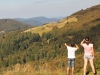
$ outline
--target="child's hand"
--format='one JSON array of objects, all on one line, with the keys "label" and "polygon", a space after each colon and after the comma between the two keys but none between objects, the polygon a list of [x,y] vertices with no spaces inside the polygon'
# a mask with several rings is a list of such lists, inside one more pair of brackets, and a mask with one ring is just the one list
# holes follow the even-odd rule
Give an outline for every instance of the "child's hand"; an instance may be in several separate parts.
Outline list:
[{"label": "child's hand", "polygon": [[64,45],[67,46],[66,42]]}]

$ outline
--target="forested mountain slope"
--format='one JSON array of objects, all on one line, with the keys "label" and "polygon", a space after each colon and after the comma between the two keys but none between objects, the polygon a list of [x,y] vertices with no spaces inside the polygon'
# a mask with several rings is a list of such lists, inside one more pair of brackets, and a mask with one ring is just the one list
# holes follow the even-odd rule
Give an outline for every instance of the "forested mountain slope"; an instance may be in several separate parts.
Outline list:
[{"label": "forested mountain slope", "polygon": [[19,21],[18,21],[11,19],[0,19],[0,35],[6,33],[13,31],[24,29],[27,29],[33,27],[31,25],[25,24]]},{"label": "forested mountain slope", "polygon": [[[65,72],[67,64],[67,51],[65,46],[64,45],[65,42],[69,45],[71,41],[73,41],[78,44],[79,48],[80,48],[76,53],[76,66],[75,73],[82,73],[83,67],[83,49],[80,45],[80,42],[87,36],[89,36],[91,41],[94,45],[95,55],[95,66],[98,72],[99,70],[100,72],[100,59],[99,61],[100,55],[100,44],[99,46],[100,40],[100,9],[100,5],[95,5],[97,6],[93,6],[84,10],[81,10],[63,19],[58,22],[45,24],[45,25],[30,29],[25,31],[21,31],[11,32],[5,35],[3,36],[5,37],[0,37],[0,60],[1,58],[0,65],[0,72],[2,75],[4,74],[6,75],[11,74],[13,75],[17,73],[17,74],[21,75],[61,75],[65,75]],[[88,71],[92,72],[91,71],[90,67],[88,67]]]}]

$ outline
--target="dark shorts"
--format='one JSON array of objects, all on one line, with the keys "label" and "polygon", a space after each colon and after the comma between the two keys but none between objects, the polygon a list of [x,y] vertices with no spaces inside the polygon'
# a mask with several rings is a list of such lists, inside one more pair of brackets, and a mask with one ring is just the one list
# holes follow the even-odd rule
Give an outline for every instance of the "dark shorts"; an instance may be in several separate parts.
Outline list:
[{"label": "dark shorts", "polygon": [[68,67],[75,67],[75,58],[68,58]]}]

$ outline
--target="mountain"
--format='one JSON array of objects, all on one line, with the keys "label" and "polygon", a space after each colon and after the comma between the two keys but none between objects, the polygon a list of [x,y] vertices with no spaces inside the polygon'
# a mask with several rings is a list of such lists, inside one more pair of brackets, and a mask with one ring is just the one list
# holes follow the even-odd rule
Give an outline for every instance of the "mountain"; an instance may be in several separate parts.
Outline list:
[{"label": "mountain", "polygon": [[69,16],[60,20],[57,22],[52,22],[45,24],[42,26],[37,26],[39,27],[29,29],[24,32],[30,31],[36,33],[40,33],[38,34],[43,35],[41,33],[45,32],[52,31],[54,27],[56,27],[60,30],[61,29],[66,31],[69,30],[81,30],[88,29],[93,26],[95,26],[100,23],[100,13],[99,15],[100,11],[99,8],[100,10],[100,5],[96,5],[98,6],[93,6],[84,10],[79,10],[81,11],[76,12]]},{"label": "mountain", "polygon": [[11,19],[0,19],[0,34],[3,33],[7,33],[13,31],[14,31],[22,29],[26,29],[31,27],[33,27],[27,24],[25,24],[19,21]]},{"label": "mountain", "polygon": [[[79,51],[78,49],[76,53],[75,66],[75,74],[78,75],[82,75],[83,73],[83,69],[84,61],[83,57],[84,55],[84,51],[82,47],[81,48],[80,43],[86,36],[90,37],[90,42],[93,43],[95,56],[94,62],[98,75],[100,75],[100,44],[99,46],[100,40],[100,5],[95,5],[97,6],[93,6],[84,10],[80,10],[62,19],[57,22],[52,22],[41,25],[43,26],[39,26],[32,28],[30,28],[24,31],[12,32],[4,35],[4,37],[1,37],[0,35],[0,74],[3,75],[17,75],[15,74],[22,75],[66,75],[67,57],[67,50],[65,46],[64,45],[65,41],[69,46],[72,41],[74,41],[79,47]],[[88,65],[87,70],[89,73],[89,75],[92,75],[90,65]]]},{"label": "mountain", "polygon": [[42,25],[46,23],[59,21],[60,20],[56,18],[52,18],[40,17],[36,17],[27,19],[21,18],[16,18],[14,19],[25,23],[28,24],[36,26]]}]

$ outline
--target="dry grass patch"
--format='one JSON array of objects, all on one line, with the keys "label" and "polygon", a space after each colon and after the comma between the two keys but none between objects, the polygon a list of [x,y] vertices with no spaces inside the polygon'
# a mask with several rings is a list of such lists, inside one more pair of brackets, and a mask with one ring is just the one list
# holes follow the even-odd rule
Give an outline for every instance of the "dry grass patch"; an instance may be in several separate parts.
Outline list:
[{"label": "dry grass patch", "polygon": [[47,32],[53,31],[52,30],[54,26],[55,28],[55,26],[59,28],[59,29],[63,27],[64,27],[67,22],[69,23],[73,22],[77,22],[79,20],[75,17],[69,17],[71,18],[61,20],[61,21],[58,22],[60,23],[54,22],[53,22],[46,24],[45,25],[32,28],[25,31],[23,32],[26,32],[39,33],[41,37],[42,33]]}]

